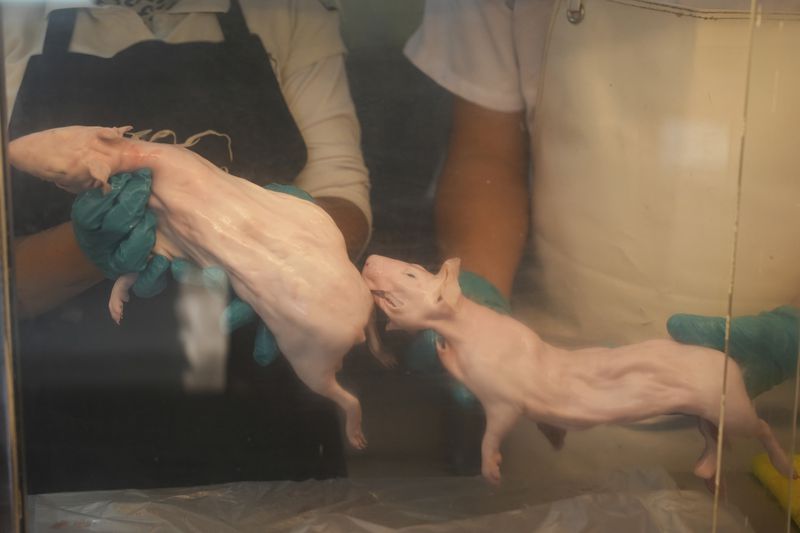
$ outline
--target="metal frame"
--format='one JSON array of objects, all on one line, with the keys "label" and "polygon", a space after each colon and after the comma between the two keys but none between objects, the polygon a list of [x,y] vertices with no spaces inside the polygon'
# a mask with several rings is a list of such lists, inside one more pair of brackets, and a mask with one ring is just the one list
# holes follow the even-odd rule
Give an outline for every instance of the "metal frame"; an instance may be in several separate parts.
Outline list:
[{"label": "metal frame", "polygon": [[[25,488],[23,472],[23,458],[21,410],[16,399],[21,398],[18,379],[19,366],[16,360],[14,346],[15,333],[13,315],[13,279],[11,249],[11,188],[7,156],[7,134],[8,114],[5,99],[5,69],[0,67],[0,119],[2,123],[0,130],[0,162],[2,166],[3,183],[0,190],[0,293],[2,300],[0,304],[0,340],[3,364],[0,368],[0,393],[0,408],[0,431],[2,459],[0,472],[0,531],[21,532],[26,530],[25,515]],[[2,27],[2,5],[0,5],[0,57],[4,57]]]}]

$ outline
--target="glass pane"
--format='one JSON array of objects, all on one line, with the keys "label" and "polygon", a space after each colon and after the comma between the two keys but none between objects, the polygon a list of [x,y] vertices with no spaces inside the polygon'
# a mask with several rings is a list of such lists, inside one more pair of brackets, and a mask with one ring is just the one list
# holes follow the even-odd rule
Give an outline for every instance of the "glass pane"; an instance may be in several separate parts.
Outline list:
[{"label": "glass pane", "polygon": [[[583,531],[779,531],[788,518],[766,486],[751,473],[765,434],[746,396],[778,439],[772,459],[795,448],[798,258],[797,101],[799,10],[794,1],[757,4],[716,0],[582,0],[463,2],[284,1],[130,2],[99,0],[82,6],[2,1],[13,216],[13,242],[27,487],[32,528],[279,530],[362,531],[420,526],[439,531]],[[720,478],[726,494],[713,498],[725,361],[729,366]],[[726,317],[731,317],[731,358],[724,359]],[[370,346],[372,312],[383,350]],[[767,318],[762,338],[747,333]],[[785,350],[765,356],[781,338]]]},{"label": "glass pane", "polygon": [[[794,226],[800,215],[800,191],[797,179],[797,142],[790,139],[800,112],[797,96],[800,85],[800,68],[791,50],[800,43],[800,21],[788,4],[775,1],[758,2],[753,28],[741,173],[741,194],[732,314],[731,355],[741,363],[747,385],[760,392],[755,401],[756,410],[772,429],[780,447],[790,458],[794,455],[796,429],[797,297],[800,281],[797,277],[797,232],[785,228]],[[747,512],[755,529],[767,531],[791,530],[787,514],[780,518],[773,510],[776,498],[785,499],[798,488],[778,474],[764,455],[764,448],[755,440],[732,447],[724,456],[730,499]],[[755,482],[753,471],[761,483]]]}]

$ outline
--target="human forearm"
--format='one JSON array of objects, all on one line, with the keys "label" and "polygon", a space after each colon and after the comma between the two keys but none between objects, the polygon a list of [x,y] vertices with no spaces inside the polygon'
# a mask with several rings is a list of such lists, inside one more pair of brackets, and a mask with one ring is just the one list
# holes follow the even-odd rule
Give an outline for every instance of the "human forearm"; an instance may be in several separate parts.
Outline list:
[{"label": "human forearm", "polygon": [[357,255],[363,248],[369,235],[369,227],[367,219],[361,210],[356,205],[349,201],[341,198],[331,197],[323,197],[314,199],[334,220],[344,236],[349,256],[355,260]]},{"label": "human forearm", "polygon": [[[527,190],[524,186],[494,185],[484,176],[504,172],[488,162],[476,160],[468,167],[451,171],[459,174],[458,186],[451,182],[441,185],[436,207],[437,241],[442,258],[461,257],[465,269],[487,278],[508,298],[527,236],[529,219]],[[461,163],[470,165],[469,158]]]},{"label": "human forearm", "polygon": [[437,241],[442,258],[461,257],[463,268],[485,277],[508,297],[527,237],[529,222],[529,194],[527,182],[527,137],[523,128],[521,113],[501,113],[487,110],[458,98],[454,107],[453,129],[446,163],[440,179],[435,208]]},{"label": "human forearm", "polygon": [[369,235],[369,180],[360,149],[360,130],[350,95],[342,55],[335,55],[322,60],[313,65],[294,73],[284,83],[287,100],[305,141],[308,152],[308,160],[302,172],[295,178],[294,185],[310,193],[317,201],[334,219],[344,234],[350,256],[354,258],[362,249]]},{"label": "human forearm", "polygon": [[78,246],[70,222],[24,238],[17,239],[14,244],[15,278],[19,317],[31,317],[51,309],[80,293],[103,279],[101,271],[91,263]]}]

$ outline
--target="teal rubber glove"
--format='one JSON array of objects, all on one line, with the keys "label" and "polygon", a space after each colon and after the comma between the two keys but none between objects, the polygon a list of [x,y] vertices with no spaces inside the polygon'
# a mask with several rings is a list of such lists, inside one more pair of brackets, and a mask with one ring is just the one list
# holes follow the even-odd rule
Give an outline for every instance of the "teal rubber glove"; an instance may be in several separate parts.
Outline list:
[{"label": "teal rubber glove", "polygon": [[[192,262],[184,259],[177,258],[172,261],[169,269],[174,279],[180,283],[197,285],[213,290],[225,289],[230,287],[228,276],[222,268],[214,266],[201,269]],[[229,333],[257,319],[258,316],[249,304],[236,297],[235,293],[231,292],[231,301],[223,313],[222,320],[223,331]],[[277,358],[279,351],[275,337],[262,321],[256,333],[253,356],[257,363],[263,366],[267,366]]]},{"label": "teal rubber glove", "polygon": [[82,251],[93,263],[99,267],[107,278],[113,279],[130,272],[140,272],[145,269],[155,241],[156,218],[146,207],[150,195],[152,180],[150,169],[144,168],[134,172],[117,174],[109,178],[110,191],[104,194],[103,189],[94,189],[81,193],[73,203],[71,214],[75,236]]},{"label": "teal rubber glove", "polygon": [[[752,316],[735,317],[731,320],[730,341],[730,355],[741,367],[748,394],[752,398],[795,376],[798,353],[798,326],[800,319],[800,312],[796,307],[783,306],[775,309]],[[679,342],[703,346],[723,351],[724,347],[725,319],[721,317],[712,317],[684,314],[676,314],[668,319],[667,328],[670,335]]]},{"label": "teal rubber glove", "polygon": [[[93,189],[78,196],[72,207],[72,218],[77,240],[82,250],[111,280],[131,272],[140,272],[132,290],[136,296],[148,298],[155,296],[166,288],[168,271],[179,283],[195,279],[208,288],[219,287],[221,282],[227,286],[227,278],[223,270],[215,266],[200,270],[197,266],[186,260],[171,261],[162,255],[151,255],[156,237],[156,217],[147,207],[152,185],[152,172],[145,168],[129,173],[118,174],[109,178],[110,191],[104,194],[101,189]],[[231,332],[257,319],[257,315],[249,305],[234,295],[223,317],[226,331]],[[257,332],[254,349],[254,359],[265,367],[278,356],[278,347],[274,336],[262,322]],[[269,190],[289,194],[310,201],[314,200],[308,193],[290,185],[273,183],[265,186]]]},{"label": "teal rubber glove", "polygon": [[[423,330],[416,335],[406,350],[405,363],[410,370],[421,373],[446,373],[437,356],[436,345],[438,336],[433,330]],[[506,315],[511,313],[510,304],[497,288],[480,275],[467,271],[462,271],[459,275],[459,284],[463,295],[479,304],[486,306]],[[460,406],[467,407],[473,404],[477,399],[458,381],[451,378],[449,384],[452,396]]]}]

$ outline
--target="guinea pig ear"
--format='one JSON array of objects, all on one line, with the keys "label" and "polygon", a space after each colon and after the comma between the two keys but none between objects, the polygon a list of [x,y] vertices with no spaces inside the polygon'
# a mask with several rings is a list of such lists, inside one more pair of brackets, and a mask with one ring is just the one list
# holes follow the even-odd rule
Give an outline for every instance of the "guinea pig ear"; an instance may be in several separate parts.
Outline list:
[{"label": "guinea pig ear", "polygon": [[438,299],[442,301],[451,308],[455,307],[461,295],[461,292],[458,280],[460,269],[460,258],[450,258],[444,262],[437,276],[441,281]]},{"label": "guinea pig ear", "polygon": [[124,134],[132,130],[132,126],[123,126],[121,127],[103,127],[98,130],[98,137],[101,139],[111,141],[115,141],[123,138]]}]

